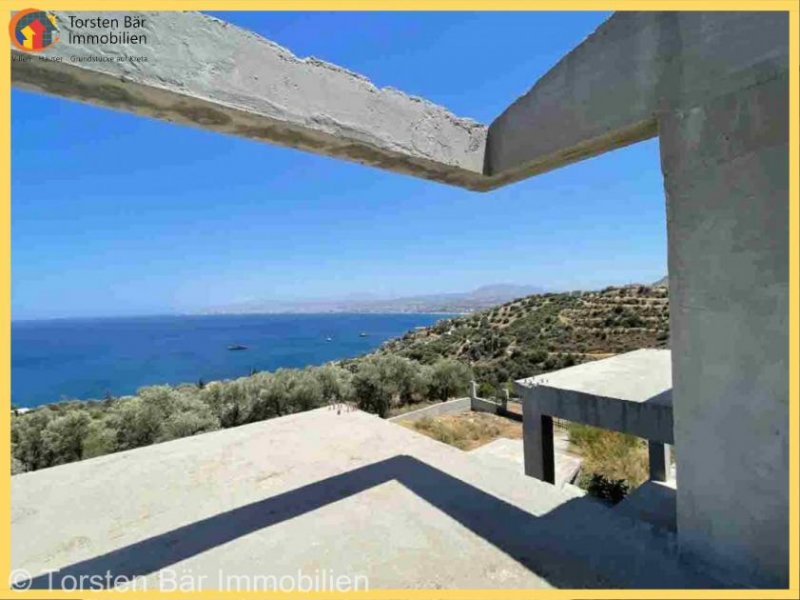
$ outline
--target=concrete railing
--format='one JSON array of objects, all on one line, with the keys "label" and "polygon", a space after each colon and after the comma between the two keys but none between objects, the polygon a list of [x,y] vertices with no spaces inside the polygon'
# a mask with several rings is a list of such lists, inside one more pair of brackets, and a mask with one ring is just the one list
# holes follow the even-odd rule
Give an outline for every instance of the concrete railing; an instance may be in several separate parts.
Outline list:
[{"label": "concrete railing", "polygon": [[416,421],[423,418],[430,417],[435,417],[450,414],[455,414],[471,411],[471,397],[465,397],[463,398],[455,399],[425,407],[405,413],[397,415],[387,420],[392,422],[403,421]]},{"label": "concrete railing", "polygon": [[507,410],[510,403],[522,404],[520,398],[512,398],[508,390],[504,390],[504,396],[499,402],[484,398],[478,397],[478,382],[472,381],[470,385],[470,400],[471,410],[481,412],[485,412],[511,418],[520,421],[522,420],[522,414]]},{"label": "concrete railing", "polygon": [[491,399],[478,397],[478,383],[473,380],[470,384],[470,396],[431,405],[394,416],[386,420],[394,422],[401,421],[414,421],[428,417],[436,417],[449,414],[455,414],[472,411],[489,413],[507,417],[521,421],[522,419],[521,411],[517,412],[507,410],[510,403],[521,405],[521,400],[515,397],[511,397],[508,390],[504,390],[504,397],[499,402]]}]

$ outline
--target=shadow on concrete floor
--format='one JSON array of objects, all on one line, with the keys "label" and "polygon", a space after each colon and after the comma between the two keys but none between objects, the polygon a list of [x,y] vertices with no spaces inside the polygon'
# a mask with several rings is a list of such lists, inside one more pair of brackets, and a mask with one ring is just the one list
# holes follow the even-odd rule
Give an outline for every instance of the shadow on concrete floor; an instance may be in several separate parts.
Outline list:
[{"label": "shadow on concrete floor", "polygon": [[647,522],[658,528],[676,532],[676,490],[673,482],[647,481],[629,495],[621,502],[614,507],[616,513]]},{"label": "shadow on concrete floor", "polygon": [[[32,589],[61,588],[64,578],[104,577],[109,573],[119,581],[144,576],[256,531],[301,515],[391,480],[395,480],[556,587],[575,588],[598,587],[669,588],[694,587],[715,587],[719,584],[679,563],[669,549],[669,540],[618,518],[606,507],[589,498],[571,500],[545,515],[536,516],[410,456],[399,455],[216,515],[64,568],[55,573],[38,576],[27,582]],[[458,549],[454,548],[453,560],[458,560]]]}]

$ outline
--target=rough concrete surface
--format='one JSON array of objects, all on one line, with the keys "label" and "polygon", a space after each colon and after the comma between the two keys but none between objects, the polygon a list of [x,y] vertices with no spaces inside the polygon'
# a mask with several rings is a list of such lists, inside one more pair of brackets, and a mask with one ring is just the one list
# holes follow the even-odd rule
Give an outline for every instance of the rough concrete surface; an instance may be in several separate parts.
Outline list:
[{"label": "rough concrete surface", "polygon": [[490,126],[486,152],[486,174],[497,185],[514,181],[658,135],[658,115],[668,107],[690,106],[706,98],[765,81],[788,69],[788,21],[786,13],[718,12],[617,12],[581,44],[565,56],[524,95],[508,107]]},{"label": "rough concrete surface", "polygon": [[[187,12],[124,13],[56,12],[62,40],[40,54],[63,62],[42,61],[23,52],[12,49],[12,82],[17,86],[157,118],[307,150],[466,187],[482,184],[486,127],[469,119],[459,118],[440,106],[391,88],[378,88],[363,76],[315,58],[299,59],[288,50],[255,34],[204,14]],[[141,14],[147,24],[135,33],[147,35],[147,44],[69,44],[68,33],[88,33],[70,26],[70,14],[88,18]],[[147,62],[88,62],[92,58],[145,57]],[[72,62],[76,57],[86,62]]]},{"label": "rough concrete surface", "polygon": [[[662,12],[617,13],[541,78],[528,93],[513,103],[488,127],[469,119],[458,118],[444,108],[390,88],[379,89],[363,76],[314,58],[299,59],[289,51],[253,33],[197,12],[134,13],[146,18],[147,45],[69,45],[64,40],[70,31],[69,12],[57,12],[63,40],[42,54],[65,62],[12,61],[12,82],[16,86],[159,118],[342,158],[482,192],[657,135],[657,116],[666,107],[684,105],[721,92],[762,81],[788,68],[788,28],[783,14],[699,12]],[[88,59],[145,55],[147,62],[70,62],[72,57]],[[12,59],[27,56],[12,49]],[[80,13],[90,18],[101,13]]]},{"label": "rough concrete surface", "polygon": [[533,402],[541,414],[640,436],[650,440],[669,444],[673,443],[671,359],[669,350],[643,349],[600,360],[590,362],[515,382],[515,387],[526,405]]},{"label": "rough concrete surface", "polygon": [[467,397],[447,401],[397,415],[389,419],[390,422],[405,421],[416,421],[423,418],[434,417],[451,414],[457,414],[467,412],[471,410],[470,402],[471,398]]},{"label": "rough concrete surface", "polygon": [[[366,575],[372,588],[402,588],[675,587],[719,585],[676,559],[673,538],[654,531],[649,525],[623,518],[593,500],[538,482],[508,468],[492,468],[466,453],[376,417],[356,411],[340,413],[326,408],[12,477],[12,565],[38,575],[43,569],[61,569],[54,579],[110,571],[116,575],[139,576],[156,585],[165,568],[213,576],[205,587],[213,589],[217,572],[229,575],[288,574],[325,569],[339,574]],[[47,587],[47,576],[34,579],[35,587]]]},{"label": "rough concrete surface", "polygon": [[673,531],[676,529],[676,492],[674,480],[666,482],[648,481],[642,484],[621,502],[614,507],[614,511],[632,518],[646,521],[657,527]]},{"label": "rough concrete surface", "polygon": [[[512,466],[518,473],[524,473],[524,460],[523,441],[519,439],[500,438],[470,451],[470,455],[493,461],[495,465],[499,461]],[[560,429],[554,437],[555,467],[555,485],[562,487],[566,484],[573,483],[579,471],[582,462],[580,457],[571,453],[569,449],[568,435]]]},{"label": "rough concrete surface", "polygon": [[492,414],[499,414],[503,411],[502,407],[499,403],[492,400],[477,397],[473,397],[471,400],[471,410],[479,412],[484,412]]},{"label": "rough concrete surface", "polygon": [[663,117],[661,144],[667,203],[669,251],[671,343],[673,356],[675,447],[678,470],[678,529],[682,551],[694,561],[712,561],[744,584],[785,588],[789,582],[789,305],[788,72],[777,78],[722,96],[699,106],[675,111]]}]

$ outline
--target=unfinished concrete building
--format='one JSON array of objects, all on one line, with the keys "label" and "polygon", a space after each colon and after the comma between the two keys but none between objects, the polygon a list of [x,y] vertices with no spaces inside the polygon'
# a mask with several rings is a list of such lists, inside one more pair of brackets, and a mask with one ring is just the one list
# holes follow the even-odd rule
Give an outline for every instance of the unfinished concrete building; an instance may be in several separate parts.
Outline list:
[{"label": "unfinished concrete building", "polygon": [[[443,108],[391,89],[378,89],[363,77],[318,60],[303,59],[252,33],[198,13],[146,13],[147,46],[55,44],[39,58],[12,50],[12,81],[16,87],[314,152],[482,192],[658,135],[660,140],[667,211],[673,430],[662,441],[673,442],[678,466],[676,552],[661,536],[618,520],[538,480],[492,471],[457,456],[457,452],[365,415],[316,412],[202,436],[207,444],[188,439],[19,476],[13,480],[12,564],[35,574],[46,568],[77,574],[107,568],[149,576],[168,564],[188,564],[200,570],[228,564],[254,569],[256,549],[282,547],[269,533],[278,529],[295,541],[282,548],[282,565],[323,563],[329,547],[338,566],[352,568],[369,563],[374,587],[421,586],[461,587],[602,586],[671,587],[716,585],[786,587],[789,581],[789,28],[787,13],[656,12],[615,14],[487,126],[456,117]],[[157,459],[180,477],[164,484],[178,510],[142,487],[159,479],[144,464]],[[270,441],[256,435],[271,436],[287,450],[270,466],[242,454]],[[330,504],[352,508],[350,533],[339,537]],[[389,494],[423,497],[425,504],[413,518]],[[383,459],[370,464],[358,454],[359,444],[371,444]],[[148,62],[101,61],[125,55],[147,55]],[[449,561],[450,544],[459,544],[461,567]],[[240,468],[217,466],[222,454]],[[263,486],[254,482],[286,467]],[[322,436],[313,445],[306,425]],[[68,31],[70,21],[59,13],[59,25]],[[447,526],[431,511],[449,514]],[[602,548],[612,539],[617,547],[610,553]],[[394,508],[373,510],[379,500]]]}]

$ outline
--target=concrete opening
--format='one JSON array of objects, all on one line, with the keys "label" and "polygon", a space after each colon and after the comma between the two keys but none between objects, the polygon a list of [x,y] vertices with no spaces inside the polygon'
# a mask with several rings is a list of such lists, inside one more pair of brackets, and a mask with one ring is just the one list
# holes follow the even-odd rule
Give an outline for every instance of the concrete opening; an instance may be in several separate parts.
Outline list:
[{"label": "concrete opening", "polygon": [[[669,482],[672,486],[676,485],[677,466],[673,449],[669,444],[649,443],[647,439],[631,434],[590,426],[560,418],[552,418],[554,438],[565,437],[573,451],[585,458],[586,453],[585,448],[592,449],[593,458],[607,453],[611,468],[605,478],[625,480],[629,485],[629,491],[632,492],[648,480],[652,481]],[[619,469],[616,478],[613,464],[617,459],[628,461],[630,469]],[[579,476],[584,477],[596,470],[590,464],[582,465]],[[602,452],[594,452],[592,446],[607,449]]]}]

